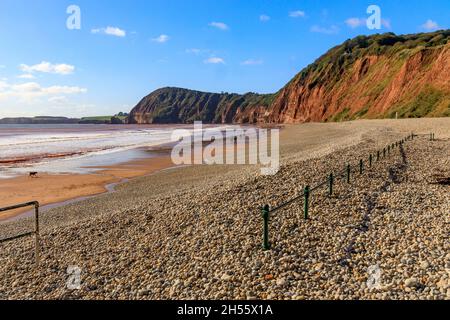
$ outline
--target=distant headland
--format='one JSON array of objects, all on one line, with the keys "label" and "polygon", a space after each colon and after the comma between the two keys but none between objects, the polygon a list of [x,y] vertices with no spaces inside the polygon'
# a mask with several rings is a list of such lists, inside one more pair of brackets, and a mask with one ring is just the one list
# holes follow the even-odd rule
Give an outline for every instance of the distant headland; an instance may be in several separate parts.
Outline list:
[{"label": "distant headland", "polygon": [[117,114],[112,116],[99,116],[76,118],[48,116],[24,117],[11,117],[0,119],[0,124],[128,124],[128,113],[121,112]]}]

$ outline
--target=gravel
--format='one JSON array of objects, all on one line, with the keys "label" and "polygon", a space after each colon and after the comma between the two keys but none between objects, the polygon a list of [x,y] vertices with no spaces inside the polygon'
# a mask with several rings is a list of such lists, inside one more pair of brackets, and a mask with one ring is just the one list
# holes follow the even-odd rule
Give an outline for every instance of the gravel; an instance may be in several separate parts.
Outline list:
[{"label": "gravel", "polygon": [[[281,135],[282,169],[274,176],[260,176],[258,166],[201,166],[180,168],[133,180],[118,187],[117,192],[48,211],[42,217],[42,263],[37,269],[34,264],[32,237],[0,243],[0,299],[312,299],[450,299],[450,278],[449,227],[450,199],[449,186],[437,183],[439,177],[450,177],[450,119],[421,119],[397,121],[359,121],[340,124],[312,124],[301,126],[286,126]],[[312,193],[309,220],[303,220],[303,201],[299,200],[271,215],[270,224],[271,250],[262,251],[262,221],[260,207],[265,204],[274,207],[301,193],[305,184],[315,185],[332,172],[342,171],[347,163],[356,164],[384,146],[406,136],[412,129],[417,133],[435,132],[438,140],[431,142],[424,135],[409,141],[360,175],[355,168],[350,186],[344,179],[337,179],[332,198],[325,187]],[[26,219],[0,225],[0,239],[31,228],[33,220]],[[67,272],[69,266],[77,266],[81,272],[79,289],[71,289],[76,277]]]}]

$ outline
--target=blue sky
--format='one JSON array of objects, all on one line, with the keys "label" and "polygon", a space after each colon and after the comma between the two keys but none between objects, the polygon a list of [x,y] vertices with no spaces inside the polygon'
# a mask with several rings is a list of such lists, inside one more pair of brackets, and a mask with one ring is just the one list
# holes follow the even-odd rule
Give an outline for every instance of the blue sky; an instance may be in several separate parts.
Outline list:
[{"label": "blue sky", "polygon": [[[450,1],[446,0],[371,0],[311,1],[266,0],[108,0],[0,0],[0,117],[11,116],[56,115],[68,116],[109,115],[121,111],[129,111],[143,96],[160,87],[176,86],[205,91],[242,93],[250,91],[264,93],[277,91],[298,72],[332,47],[356,35],[389,32],[400,34],[422,32],[450,28]],[[367,6],[376,4],[381,8],[382,30],[369,30],[365,23]],[[69,5],[77,5],[81,11],[81,30],[69,30],[66,26],[67,15],[66,10]]]}]

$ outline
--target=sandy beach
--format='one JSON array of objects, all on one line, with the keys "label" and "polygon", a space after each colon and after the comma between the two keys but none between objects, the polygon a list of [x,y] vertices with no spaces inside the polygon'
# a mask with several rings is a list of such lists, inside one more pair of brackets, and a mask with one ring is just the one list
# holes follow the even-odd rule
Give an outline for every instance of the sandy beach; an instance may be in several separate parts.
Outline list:
[{"label": "sandy beach", "polygon": [[[448,215],[450,208],[448,185],[438,183],[437,176],[449,177],[450,118],[425,119],[356,121],[339,123],[315,123],[285,126],[280,135],[282,169],[274,176],[260,176],[259,166],[231,165],[189,166],[138,177],[117,186],[115,193],[107,193],[46,212],[41,217],[42,243],[42,264],[36,269],[33,257],[33,241],[31,237],[0,243],[0,298],[53,299],[364,299],[449,299]],[[342,170],[346,163],[354,163],[381,148],[403,138],[412,132],[422,135],[399,148],[349,185],[342,181],[336,183],[335,194],[330,199],[325,190],[314,195],[309,220],[303,221],[303,202],[295,203],[271,217],[271,251],[261,250],[261,205],[268,204],[273,207],[298,195],[306,184],[314,185],[332,172]],[[0,225],[0,238],[8,237],[32,229],[32,219],[22,219]],[[81,290],[69,290],[66,285],[68,265],[77,265],[82,271]],[[370,266],[379,266],[382,271],[381,285],[374,290],[367,287]],[[437,140],[432,142],[424,135],[434,131]],[[116,169],[112,169],[109,178],[116,179]]]},{"label": "sandy beach", "polygon": [[[112,166],[96,167],[97,171],[92,174],[53,174],[41,173],[35,178],[26,175],[14,178],[1,180],[0,185],[0,207],[6,207],[11,205],[33,201],[37,201],[43,206],[64,202],[68,200],[91,196],[107,192],[107,185],[117,183],[129,179],[150,174],[154,172],[174,166],[170,159],[169,155],[161,155],[160,156],[144,159],[132,161]],[[9,220],[29,210],[29,208],[24,208],[0,213],[0,221]]]}]

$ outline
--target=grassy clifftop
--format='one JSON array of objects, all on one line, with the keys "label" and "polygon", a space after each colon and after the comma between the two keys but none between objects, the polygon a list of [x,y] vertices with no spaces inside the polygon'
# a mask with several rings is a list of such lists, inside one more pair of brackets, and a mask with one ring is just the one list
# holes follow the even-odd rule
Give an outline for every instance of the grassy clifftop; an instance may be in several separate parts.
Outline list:
[{"label": "grassy clifftop", "polygon": [[265,95],[250,93],[244,95],[224,93],[210,93],[178,88],[164,88],[157,90],[141,100],[135,108],[131,111],[129,121],[133,123],[187,123],[198,120],[211,123],[253,123],[257,122],[290,123],[313,121],[341,121],[362,118],[422,117],[429,116],[450,116],[450,29],[436,32],[405,35],[397,35],[390,33],[367,36],[359,36],[331,49],[300,72],[277,93]]}]

